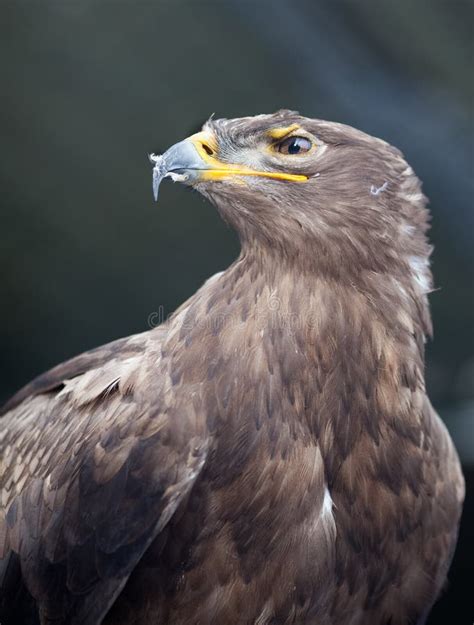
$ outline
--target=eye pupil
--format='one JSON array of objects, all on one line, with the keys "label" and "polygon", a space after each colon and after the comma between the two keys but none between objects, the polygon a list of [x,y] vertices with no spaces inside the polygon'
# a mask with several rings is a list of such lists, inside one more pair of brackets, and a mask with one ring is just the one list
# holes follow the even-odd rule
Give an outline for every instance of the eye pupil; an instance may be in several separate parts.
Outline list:
[{"label": "eye pupil", "polygon": [[295,137],[289,137],[278,143],[275,147],[277,151],[283,154],[294,155],[307,152],[311,149],[312,145],[311,141],[305,137],[293,136]]},{"label": "eye pupil", "polygon": [[288,147],[288,153],[291,154],[296,154],[300,152],[301,148],[298,139],[294,138],[290,143]]}]

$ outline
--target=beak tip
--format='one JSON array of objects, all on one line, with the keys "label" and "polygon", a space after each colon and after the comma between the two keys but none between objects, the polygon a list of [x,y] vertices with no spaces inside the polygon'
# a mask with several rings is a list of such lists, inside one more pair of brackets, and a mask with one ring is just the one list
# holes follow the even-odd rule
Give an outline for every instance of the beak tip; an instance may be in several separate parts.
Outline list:
[{"label": "beak tip", "polygon": [[155,166],[153,170],[153,190],[154,200],[156,201],[158,200],[158,196],[160,183],[163,177],[163,176],[157,165],[155,163]]},{"label": "beak tip", "polygon": [[159,184],[160,182],[157,176],[154,176],[153,183],[153,194],[155,202],[159,201],[158,200],[159,188]]}]

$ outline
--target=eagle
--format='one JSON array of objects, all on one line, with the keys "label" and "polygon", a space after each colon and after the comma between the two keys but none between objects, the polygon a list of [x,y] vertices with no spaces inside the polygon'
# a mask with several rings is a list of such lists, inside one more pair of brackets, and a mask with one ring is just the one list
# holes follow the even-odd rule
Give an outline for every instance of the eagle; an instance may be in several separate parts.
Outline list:
[{"label": "eagle", "polygon": [[424,381],[424,344],[432,331],[427,296],[431,289],[427,208],[420,182],[399,151],[387,143],[343,124],[307,118],[294,111],[284,110],[268,115],[207,121],[199,131],[159,156],[151,155],[155,196],[164,177],[181,182],[205,196],[240,237],[241,253],[228,269],[213,276],[160,326],[81,354],[35,379],[5,405],[0,422],[0,622],[4,625],[422,625],[444,585],[455,545],[464,492],[460,463],[446,428],[430,404]]}]

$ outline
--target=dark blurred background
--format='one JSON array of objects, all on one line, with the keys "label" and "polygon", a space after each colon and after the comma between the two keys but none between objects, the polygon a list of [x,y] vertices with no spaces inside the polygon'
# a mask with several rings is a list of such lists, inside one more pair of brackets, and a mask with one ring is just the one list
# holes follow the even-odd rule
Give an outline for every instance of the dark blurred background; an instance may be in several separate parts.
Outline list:
[{"label": "dark blurred background", "polygon": [[430,295],[436,336],[428,348],[427,376],[432,400],[449,428],[461,454],[468,483],[468,495],[459,545],[446,591],[430,617],[429,625],[473,623],[473,615],[474,370],[472,277],[474,256],[473,51],[473,2],[452,0],[313,2],[220,0],[10,1],[0,1],[0,264],[2,275],[0,401],[32,377],[76,353],[124,335],[144,330],[158,317],[169,314],[210,275],[226,267],[238,253],[236,237],[223,225],[212,207],[180,185],[163,184],[159,206],[153,203],[147,152],[161,150],[199,128],[211,113],[228,118],[292,107],[309,116],[345,122],[398,145],[424,182],[433,215],[434,268],[437,291]]}]

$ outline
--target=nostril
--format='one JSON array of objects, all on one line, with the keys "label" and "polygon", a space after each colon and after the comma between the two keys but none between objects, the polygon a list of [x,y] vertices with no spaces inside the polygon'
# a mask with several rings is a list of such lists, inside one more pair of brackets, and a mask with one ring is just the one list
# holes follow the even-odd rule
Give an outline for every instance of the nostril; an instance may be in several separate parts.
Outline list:
[{"label": "nostril", "polygon": [[210,156],[214,154],[214,152],[211,147],[204,143],[202,143],[202,146],[206,153]]}]

